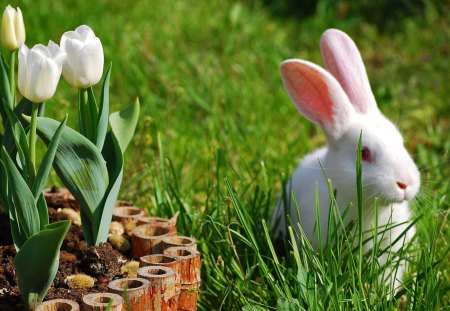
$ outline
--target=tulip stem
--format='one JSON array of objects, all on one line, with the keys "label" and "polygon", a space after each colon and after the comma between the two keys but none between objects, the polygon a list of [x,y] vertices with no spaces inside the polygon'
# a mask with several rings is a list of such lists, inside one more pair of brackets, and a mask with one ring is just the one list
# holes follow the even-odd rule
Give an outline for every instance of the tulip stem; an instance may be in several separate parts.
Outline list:
[{"label": "tulip stem", "polygon": [[79,129],[82,135],[86,137],[87,137],[87,129],[86,131],[87,126],[86,122],[86,118],[85,113],[86,115],[86,108],[85,110],[86,103],[87,93],[85,89],[81,89],[79,90],[78,103],[78,109],[79,125]]},{"label": "tulip stem", "polygon": [[17,54],[17,50],[15,50],[11,52],[10,67],[10,77],[9,75],[10,81],[10,90],[12,101],[13,109],[15,105],[15,92],[16,88],[15,77],[15,66]]},{"label": "tulip stem", "polygon": [[32,103],[32,111],[30,127],[29,143],[30,153],[31,169],[34,173],[36,167],[35,163],[36,145],[36,131],[38,112],[39,108],[39,104]]},{"label": "tulip stem", "polygon": [[89,95],[89,89],[79,89],[79,124],[80,132],[87,138],[95,144],[95,123],[97,119],[96,115],[97,113],[95,103],[90,100]]}]

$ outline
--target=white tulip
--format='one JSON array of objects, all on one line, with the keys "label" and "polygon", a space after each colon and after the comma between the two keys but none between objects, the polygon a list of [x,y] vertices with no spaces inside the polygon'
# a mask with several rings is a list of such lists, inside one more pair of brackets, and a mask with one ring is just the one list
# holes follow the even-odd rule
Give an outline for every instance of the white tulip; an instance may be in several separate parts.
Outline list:
[{"label": "white tulip", "polygon": [[51,98],[54,94],[61,75],[63,64],[66,58],[66,54],[58,45],[51,41],[50,40],[48,46],[46,46],[39,44],[30,49],[24,44],[19,50],[18,83],[19,90],[24,97],[35,103],[41,103]]},{"label": "white tulip", "polygon": [[20,8],[15,9],[8,5],[4,11],[2,19],[1,28],[1,42],[7,49],[12,50],[17,50],[25,41],[26,36],[22,13]]},{"label": "white tulip", "polygon": [[104,60],[103,48],[99,38],[95,36],[93,30],[87,25],[78,26],[75,31],[69,31],[63,34],[60,44],[62,49],[67,53],[67,59],[63,67],[63,76],[68,83],[78,88],[83,89],[87,88],[96,84],[100,81],[103,72]]}]

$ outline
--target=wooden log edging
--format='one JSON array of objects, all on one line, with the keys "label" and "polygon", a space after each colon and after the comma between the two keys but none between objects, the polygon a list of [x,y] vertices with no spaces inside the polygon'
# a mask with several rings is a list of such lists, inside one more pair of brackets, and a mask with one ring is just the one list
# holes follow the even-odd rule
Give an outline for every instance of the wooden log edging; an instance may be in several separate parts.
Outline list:
[{"label": "wooden log edging", "polygon": [[109,292],[111,292],[120,295],[124,300],[124,304],[130,308],[129,311],[150,311],[150,284],[148,280],[141,278],[124,278],[120,279],[114,280],[108,283]]},{"label": "wooden log edging", "polygon": [[199,291],[201,283],[202,282],[198,282],[196,283],[188,284],[184,284],[181,286],[181,290],[180,295],[178,299],[178,311],[193,311],[197,310],[197,304],[199,295]]},{"label": "wooden log edging", "polygon": [[49,300],[42,303],[38,305],[35,311],[79,311],[80,309],[79,304],[71,300],[65,299],[52,299],[54,300]]},{"label": "wooden log edging", "polygon": [[181,260],[178,258],[173,256],[162,254],[154,254],[152,255],[147,255],[140,258],[140,267],[151,266],[162,266],[170,268],[174,271],[175,275],[175,280],[176,292],[178,296],[181,289]]},{"label": "wooden log edging", "polygon": [[116,206],[113,211],[113,216],[112,220],[120,222],[125,226],[130,222],[137,223],[140,218],[144,217],[145,213],[143,209],[133,206]]},{"label": "wooden log edging", "polygon": [[174,219],[168,219],[157,217],[150,216],[146,216],[139,219],[137,225],[142,225],[146,224],[151,225],[154,227],[162,228],[166,228],[169,229],[169,235],[176,235],[177,231],[176,224],[176,218]]},{"label": "wooden log edging", "polygon": [[181,284],[189,284],[196,283],[200,282],[200,269],[201,263],[200,256],[200,252],[184,247],[171,247],[164,250],[164,254],[174,256],[181,260]]},{"label": "wooden log edging", "polygon": [[154,227],[148,224],[140,225],[133,229],[132,234],[132,241],[131,254],[134,259],[138,259],[143,256],[153,254],[162,253],[162,238],[169,234],[169,229],[165,228]]},{"label": "wooden log edging", "polygon": [[82,296],[83,303],[82,307],[82,311],[105,311],[111,300],[112,300],[111,306],[109,310],[112,311],[122,311],[124,307],[124,299],[120,295],[113,293],[93,293]]},{"label": "wooden log edging", "polygon": [[195,238],[191,237],[184,236],[180,236],[176,235],[178,236],[167,236],[162,239],[163,247],[162,245],[163,249],[164,250],[171,247],[177,247],[182,246],[180,247],[185,247],[191,250],[197,250],[197,246]]},{"label": "wooden log edging", "polygon": [[178,296],[176,290],[176,279],[174,271],[171,268],[162,266],[146,266],[138,269],[137,273],[139,277],[147,279],[150,283],[150,289],[151,287],[150,296],[151,310],[159,310],[176,311],[178,308]]}]

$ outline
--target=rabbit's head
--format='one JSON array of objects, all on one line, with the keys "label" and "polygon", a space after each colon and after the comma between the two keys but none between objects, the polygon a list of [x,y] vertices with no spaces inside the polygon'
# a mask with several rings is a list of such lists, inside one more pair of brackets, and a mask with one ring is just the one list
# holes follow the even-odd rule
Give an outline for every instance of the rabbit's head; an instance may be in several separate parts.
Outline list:
[{"label": "rabbit's head", "polygon": [[418,169],[404,146],[403,138],[395,126],[379,110],[372,92],[361,56],[354,42],[342,31],[331,29],[325,32],[321,39],[321,49],[323,60],[328,71],[310,62],[298,59],[286,60],[280,66],[283,82],[292,100],[300,112],[311,121],[321,126],[325,133],[329,144],[325,167],[335,178],[333,185],[344,195],[355,196],[355,168],[356,154],[360,133],[362,133],[362,164],[363,168],[362,177],[364,195],[367,202],[376,197],[386,204],[412,199],[418,192],[420,185],[420,178]]}]

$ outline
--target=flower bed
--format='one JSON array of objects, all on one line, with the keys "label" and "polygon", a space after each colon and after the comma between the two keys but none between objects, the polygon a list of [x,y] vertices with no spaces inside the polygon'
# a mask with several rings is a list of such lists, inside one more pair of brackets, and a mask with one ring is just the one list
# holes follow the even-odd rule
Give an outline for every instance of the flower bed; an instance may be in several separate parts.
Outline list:
[{"label": "flower bed", "polygon": [[[123,254],[116,250],[108,243],[104,243],[98,246],[88,246],[84,240],[81,227],[72,224],[65,238],[61,248],[60,263],[55,279],[45,299],[65,298],[73,300],[81,304],[81,296],[88,293],[103,292],[109,291],[107,285],[110,280],[124,276],[120,272],[121,265],[130,259],[129,254]],[[11,233],[8,220],[6,214],[0,214],[0,236],[2,236],[0,248],[0,256],[1,260],[0,269],[0,288],[2,288],[2,295],[0,295],[0,310],[26,310],[20,295],[18,288],[17,278],[13,261],[16,252],[12,243]],[[93,287],[88,289],[72,289],[67,285],[66,278],[76,273],[83,273],[94,277],[96,280]],[[56,205],[49,204],[49,211],[50,221],[53,222],[66,218],[56,210],[64,208],[75,208],[67,202],[61,201]]]}]

